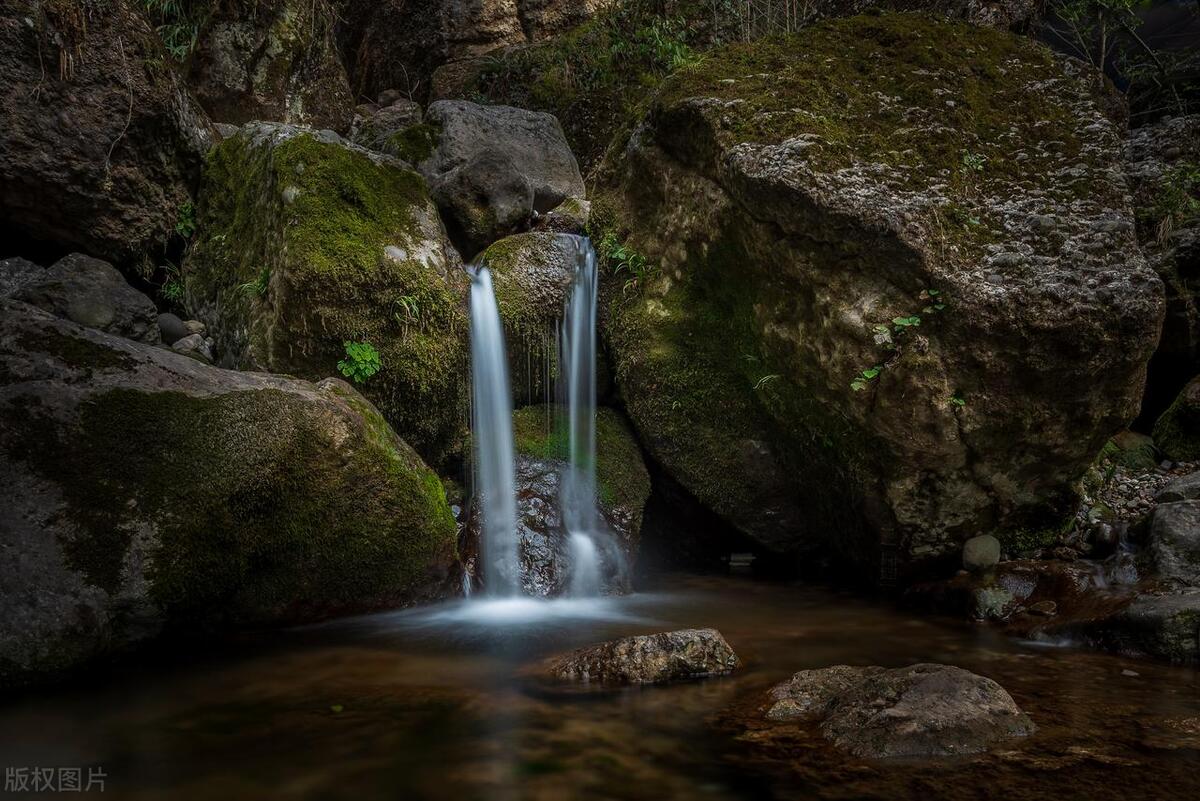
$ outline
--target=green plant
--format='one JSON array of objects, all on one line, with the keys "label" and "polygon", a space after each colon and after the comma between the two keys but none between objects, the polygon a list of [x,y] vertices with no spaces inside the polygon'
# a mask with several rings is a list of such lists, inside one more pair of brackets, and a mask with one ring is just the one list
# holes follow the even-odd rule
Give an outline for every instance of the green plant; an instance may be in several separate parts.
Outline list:
[{"label": "green plant", "polygon": [[415,295],[403,295],[394,302],[394,319],[402,326],[406,327],[409,325],[418,323],[420,320],[420,312],[418,300]]},{"label": "green plant", "polygon": [[982,172],[986,166],[987,160],[986,156],[968,151],[964,151],[961,160],[962,166],[966,169],[972,172]]},{"label": "green plant", "polygon": [[754,388],[756,391],[761,389],[770,383],[782,377],[778,374],[768,374],[759,379],[755,384]]},{"label": "green plant", "polygon": [[165,278],[159,289],[159,295],[169,303],[177,305],[183,302],[185,291],[180,268],[176,265],[169,262],[160,267],[164,272]]},{"label": "green plant", "polygon": [[190,239],[195,232],[196,228],[195,209],[192,201],[187,201],[180,207],[179,214],[175,226],[175,232],[181,237],[185,239]]},{"label": "green plant", "polygon": [[344,341],[345,358],[338,362],[337,367],[342,374],[359,384],[363,383],[382,369],[380,356],[375,347],[368,342],[356,342]]},{"label": "green plant", "polygon": [[1165,240],[1176,226],[1196,218],[1200,216],[1200,165],[1189,163],[1183,163],[1172,168],[1163,174],[1158,196],[1151,210],[1151,215],[1157,222],[1156,236],[1160,241]]},{"label": "green plant", "polygon": [[884,365],[877,365],[860,372],[851,382],[851,387],[853,391],[861,391],[867,387],[869,383],[880,375],[884,368]]},{"label": "green plant", "polygon": [[160,38],[169,54],[178,61],[183,61],[188,57],[198,42],[200,30],[211,14],[215,5],[214,0],[139,0],[142,8],[153,23]]},{"label": "green plant", "polygon": [[960,393],[957,392],[949,398],[948,401],[953,407],[964,407],[967,403]]},{"label": "green plant", "polygon": [[656,269],[649,264],[645,257],[628,247],[618,239],[614,233],[608,232],[601,239],[598,249],[600,257],[611,265],[614,276],[627,275],[622,291],[627,293],[631,290],[637,290]]},{"label": "green plant", "polygon": [[266,295],[269,289],[270,273],[269,267],[264,267],[259,274],[254,280],[241,284],[237,287],[238,291],[247,294],[262,297]]}]

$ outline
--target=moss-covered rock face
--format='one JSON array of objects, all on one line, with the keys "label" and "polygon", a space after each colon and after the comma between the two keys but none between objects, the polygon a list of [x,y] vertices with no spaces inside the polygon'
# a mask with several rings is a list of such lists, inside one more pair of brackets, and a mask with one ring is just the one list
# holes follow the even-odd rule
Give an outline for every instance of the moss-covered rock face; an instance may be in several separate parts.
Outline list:
[{"label": "moss-covered rock face", "polygon": [[270,120],[311,125],[343,132],[350,126],[354,103],[347,76],[334,41],[335,10],[327,0],[241,0],[218,4],[197,37],[196,47],[189,60],[188,82],[207,111],[218,122],[239,124],[255,120]]},{"label": "moss-covered rock face", "polygon": [[315,378],[336,375],[346,342],[369,342],[378,350],[383,368],[360,387],[396,428],[426,458],[437,463],[458,453],[466,422],[466,278],[420,176],[393,159],[349,145],[332,135],[282,125],[252,124],[212,150],[205,172],[196,237],[183,269],[188,305],[216,334],[218,351],[233,365]]},{"label": "moss-covered rock face", "polygon": [[87,330],[11,300],[0,305],[0,478],[13,496],[0,513],[0,685],[37,680],[170,626],[195,629],[307,620],[337,612],[408,603],[439,592],[455,559],[456,527],[438,478],[394,432],[366,399],[337,378],[315,385],[295,379],[215,369],[176,353]]},{"label": "moss-covered rock face", "polygon": [[1154,443],[1168,458],[1178,461],[1189,461],[1200,460],[1200,377],[1192,379],[1180,393],[1168,409],[1158,418],[1153,430]]},{"label": "moss-covered rock face", "polygon": [[626,408],[652,454],[695,496],[768,547],[786,551],[823,548],[889,571],[892,552],[916,559],[950,551],[981,530],[1043,528],[1057,521],[1071,488],[1109,436],[1132,419],[1162,316],[1162,286],[1138,252],[1119,164],[1118,133],[1100,108],[1087,76],[1029,40],[912,14],[889,14],[823,22],[795,36],[720,49],[666,80],[640,126],[602,167],[591,227],[607,236],[612,264],[637,267],[637,281],[609,280],[606,331]]}]

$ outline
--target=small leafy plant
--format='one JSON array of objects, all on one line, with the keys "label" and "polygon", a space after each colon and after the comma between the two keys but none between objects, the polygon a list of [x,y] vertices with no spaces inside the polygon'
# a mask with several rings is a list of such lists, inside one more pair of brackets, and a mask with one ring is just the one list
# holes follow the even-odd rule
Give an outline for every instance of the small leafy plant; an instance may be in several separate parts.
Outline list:
[{"label": "small leafy plant", "polygon": [[166,277],[159,290],[160,297],[172,304],[181,304],[184,298],[185,290],[180,269],[178,265],[169,262],[162,266]]},{"label": "small leafy plant", "polygon": [[264,267],[259,274],[254,280],[244,283],[238,286],[238,291],[247,294],[262,297],[266,295],[269,289],[270,273],[269,267]]},{"label": "small leafy plant", "polygon": [[418,323],[420,320],[420,310],[418,301],[415,295],[403,295],[394,302],[394,319],[402,326],[406,327],[409,325]]},{"label": "small leafy plant", "polygon": [[883,365],[877,365],[861,372],[851,383],[851,387],[853,391],[861,391],[865,389],[871,381],[878,377],[883,369]]},{"label": "small leafy plant", "polygon": [[957,392],[949,398],[948,401],[951,406],[958,408],[964,407],[966,405],[966,401],[961,394]]},{"label": "small leafy plant", "polygon": [[339,361],[337,365],[340,372],[358,384],[364,383],[382,369],[380,356],[375,347],[368,342],[358,342],[344,341],[345,358]]},{"label": "small leafy plant", "polygon": [[175,232],[184,239],[190,239],[196,230],[195,207],[190,201],[185,203],[180,207],[179,214],[175,226]]},{"label": "small leafy plant", "polygon": [[986,156],[968,151],[964,151],[961,161],[963,167],[969,171],[977,173],[983,172],[987,162]]},{"label": "small leafy plant", "polygon": [[653,267],[650,266],[645,257],[628,247],[617,238],[615,234],[608,232],[601,240],[599,247],[600,255],[612,266],[614,275],[627,275],[622,291],[627,293],[640,287],[653,272]]}]

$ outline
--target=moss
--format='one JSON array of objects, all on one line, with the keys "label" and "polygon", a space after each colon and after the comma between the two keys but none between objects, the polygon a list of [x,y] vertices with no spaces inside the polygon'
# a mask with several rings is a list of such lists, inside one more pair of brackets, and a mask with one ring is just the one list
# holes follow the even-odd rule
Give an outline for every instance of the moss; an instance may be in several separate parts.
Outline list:
[{"label": "moss", "polygon": [[1063,537],[1070,529],[1073,524],[1073,519],[1068,519],[1056,525],[1042,526],[1016,527],[997,532],[995,535],[1000,542],[1004,553],[1012,555],[1035,551],[1056,546],[1060,543]]},{"label": "moss", "polygon": [[75,337],[65,335],[56,330],[48,328],[42,330],[36,338],[31,334],[22,334],[18,341],[19,345],[29,351],[47,353],[69,367],[76,369],[117,370],[128,370],[134,366],[135,360],[128,354],[121,351],[92,341],[83,336]]},{"label": "moss", "polygon": [[403,129],[387,137],[385,144],[386,151],[412,164],[416,164],[426,160],[432,155],[438,144],[441,132],[439,127],[431,124],[421,123]]},{"label": "moss", "polygon": [[[439,245],[436,213],[421,175],[310,134],[298,134],[277,145],[255,144],[244,131],[218,145],[209,156],[201,198],[200,233],[184,266],[189,306],[215,306],[227,318],[218,329],[244,332],[245,340],[219,343],[223,350],[246,354],[249,365],[315,378],[334,375],[346,341],[368,341],[379,350],[384,369],[362,387],[400,434],[432,462],[441,463],[458,452],[466,425],[465,275],[452,269],[444,275],[418,257],[419,250]],[[265,272],[272,278],[263,295],[238,290]]]},{"label": "moss", "polygon": [[26,450],[31,466],[61,486],[81,534],[63,547],[71,564],[101,588],[116,590],[128,545],[139,521],[152,521],[160,544],[150,557],[151,596],[175,618],[215,624],[226,618],[247,621],[400,600],[420,587],[430,566],[454,547],[455,527],[437,476],[393,435],[374,409],[359,398],[343,395],[362,416],[360,425],[350,424],[347,441],[329,422],[327,409],[278,390],[269,389],[198,398],[183,393],[113,390],[92,398],[81,407],[79,429],[57,436],[36,425],[38,448]]},{"label": "moss", "polygon": [[1200,460],[1200,379],[1193,379],[1159,418],[1153,427],[1153,439],[1158,448],[1169,458],[1176,461],[1191,461]]},{"label": "moss", "polygon": [[[650,478],[637,442],[623,417],[611,408],[599,407],[596,416],[596,464],[597,490],[601,503],[632,510],[639,524],[642,511],[651,491]],[[564,410],[555,405],[537,405],[520,408],[513,415],[515,445],[518,453],[537,457],[565,460],[568,456],[568,430]]]}]

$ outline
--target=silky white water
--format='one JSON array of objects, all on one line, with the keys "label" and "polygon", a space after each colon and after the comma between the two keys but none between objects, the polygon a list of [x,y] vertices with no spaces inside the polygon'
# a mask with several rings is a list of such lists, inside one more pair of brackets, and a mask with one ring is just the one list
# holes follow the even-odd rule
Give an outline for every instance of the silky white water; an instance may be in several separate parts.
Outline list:
[{"label": "silky white water", "polygon": [[516,594],[519,586],[519,563],[517,554],[514,439],[512,424],[512,401],[503,331],[489,270],[481,267],[473,273],[470,295],[472,382],[472,428],[475,452],[476,496],[481,507],[482,551],[484,590],[489,596],[510,596]]}]

